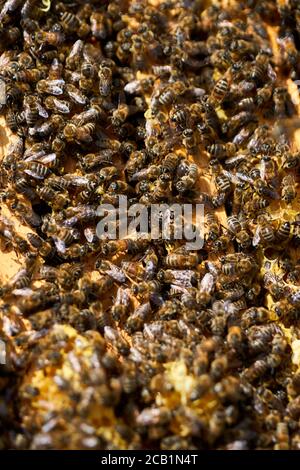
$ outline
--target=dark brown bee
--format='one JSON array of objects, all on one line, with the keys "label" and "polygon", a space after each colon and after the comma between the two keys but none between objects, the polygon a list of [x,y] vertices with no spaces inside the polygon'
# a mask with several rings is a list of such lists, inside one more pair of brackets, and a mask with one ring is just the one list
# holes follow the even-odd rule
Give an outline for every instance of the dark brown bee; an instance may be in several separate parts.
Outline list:
[{"label": "dark brown bee", "polygon": [[212,241],[216,240],[219,236],[221,231],[221,227],[219,222],[213,213],[208,212],[206,215],[205,220],[206,231],[207,235],[207,239]]},{"label": "dark brown bee", "polygon": [[193,129],[189,128],[187,129],[185,129],[182,134],[183,140],[183,144],[186,148],[187,150],[192,151],[194,150],[199,143],[199,140],[198,135]]},{"label": "dark brown bee", "polygon": [[207,147],[206,149],[212,158],[222,159],[230,157],[234,155],[237,150],[237,146],[233,143],[229,143],[227,144],[213,144]]},{"label": "dark brown bee", "polygon": [[212,91],[211,96],[212,103],[216,103],[218,104],[222,102],[225,98],[229,90],[229,84],[227,79],[225,78],[221,78],[215,85]]},{"label": "dark brown bee", "polygon": [[176,188],[180,193],[188,190],[192,188],[196,183],[198,178],[199,172],[198,165],[193,163],[188,166],[188,170],[186,174],[176,183]]},{"label": "dark brown bee", "polygon": [[24,161],[17,164],[17,170],[22,171],[26,174],[38,180],[42,180],[47,176],[50,174],[50,170],[47,165],[44,164],[38,161]]},{"label": "dark brown bee", "polygon": [[250,74],[250,78],[256,82],[258,84],[263,83],[267,73],[268,63],[269,65],[269,59],[267,55],[268,54],[261,53],[256,56],[256,57],[253,68],[251,68]]},{"label": "dark brown bee", "polygon": [[273,89],[271,85],[264,85],[264,87],[258,89],[257,92],[255,99],[255,101],[259,107],[263,107],[265,105],[271,100],[273,92]]},{"label": "dark brown bee", "polygon": [[168,106],[172,104],[175,100],[175,94],[172,88],[167,88],[161,92],[158,98],[158,103],[162,106]]},{"label": "dark brown bee", "polygon": [[17,192],[21,193],[28,199],[32,201],[36,200],[36,194],[35,190],[31,187],[26,178],[25,178],[20,177],[15,179],[14,184],[14,188],[15,188]]},{"label": "dark brown bee", "polygon": [[184,107],[175,105],[172,109],[170,113],[170,120],[179,128],[183,128],[186,126],[187,116],[187,112],[185,108]]},{"label": "dark brown bee", "polygon": [[45,240],[44,240],[36,234],[32,233],[28,233],[27,236],[28,240],[33,247],[37,249],[39,253],[43,258],[47,258],[52,256],[55,252],[55,248],[51,245],[51,243]]},{"label": "dark brown bee", "polygon": [[60,20],[63,26],[65,31],[75,32],[74,31],[79,27],[79,21],[77,17],[73,14],[69,12],[63,12],[61,16]]},{"label": "dark brown bee", "polygon": [[277,232],[276,236],[282,241],[285,241],[289,239],[291,232],[291,225],[289,221],[286,221],[281,224],[278,229]]},{"label": "dark brown bee", "polygon": [[240,232],[241,228],[241,224],[238,218],[234,215],[227,217],[227,220],[228,228],[234,233]]},{"label": "dark brown bee", "polygon": [[113,320],[118,321],[123,320],[125,317],[129,312],[132,303],[130,293],[128,290],[124,289],[121,287],[119,287],[116,296],[114,305],[112,307],[111,311]]},{"label": "dark brown bee", "polygon": [[111,166],[113,162],[111,158],[115,153],[113,150],[109,149],[105,149],[97,154],[88,154],[83,157],[81,161],[81,165],[84,170],[89,171],[95,169],[95,168],[103,165],[104,166]]},{"label": "dark brown bee", "polygon": [[131,333],[132,333],[141,329],[144,323],[151,313],[152,310],[149,302],[143,304],[136,308],[132,314],[127,318],[126,323],[126,330]]},{"label": "dark brown bee", "polygon": [[226,193],[230,192],[231,188],[231,182],[227,175],[225,174],[221,174],[217,176],[215,180],[218,190],[222,193]]}]

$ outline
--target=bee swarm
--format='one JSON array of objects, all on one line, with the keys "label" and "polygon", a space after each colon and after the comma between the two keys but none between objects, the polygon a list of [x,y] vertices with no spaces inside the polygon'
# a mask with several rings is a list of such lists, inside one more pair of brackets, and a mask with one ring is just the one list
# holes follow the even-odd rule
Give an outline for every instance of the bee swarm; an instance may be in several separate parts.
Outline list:
[{"label": "bee swarm", "polygon": [[[300,77],[300,6],[298,0],[193,1],[189,0],[108,1],[0,0],[0,78],[5,87],[6,104],[0,105],[7,131],[2,133],[0,241],[1,245],[0,338],[5,342],[6,365],[0,364],[0,448],[27,449],[300,449],[300,255],[300,225],[298,180],[300,164],[300,103],[296,82]],[[205,204],[205,241],[202,249],[188,252],[185,240],[141,239],[107,240],[96,237],[97,209],[100,204],[118,205],[120,195],[127,195],[130,204],[178,203]]]}]

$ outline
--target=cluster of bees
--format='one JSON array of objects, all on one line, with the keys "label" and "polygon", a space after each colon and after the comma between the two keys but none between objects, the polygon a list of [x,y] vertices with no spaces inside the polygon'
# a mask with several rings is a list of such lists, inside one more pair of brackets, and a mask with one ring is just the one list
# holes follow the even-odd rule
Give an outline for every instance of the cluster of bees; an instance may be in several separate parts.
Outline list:
[{"label": "cluster of bees", "polygon": [[[299,354],[300,274],[300,229],[298,181],[300,154],[295,143],[299,125],[296,81],[299,77],[300,7],[298,0],[245,0],[238,2],[175,1],[113,1],[1,0],[0,5],[0,77],[6,88],[6,103],[0,109],[12,134],[9,147],[1,163],[1,191],[0,238],[2,252],[16,253],[20,268],[14,276],[0,284],[0,332],[6,346],[6,366],[0,366],[0,448],[39,449],[300,449],[300,358]],[[96,237],[97,206],[108,203],[117,207],[121,195],[126,195],[131,204],[176,203],[205,204],[205,243],[201,250],[187,251],[186,240],[141,239],[107,240]]]}]

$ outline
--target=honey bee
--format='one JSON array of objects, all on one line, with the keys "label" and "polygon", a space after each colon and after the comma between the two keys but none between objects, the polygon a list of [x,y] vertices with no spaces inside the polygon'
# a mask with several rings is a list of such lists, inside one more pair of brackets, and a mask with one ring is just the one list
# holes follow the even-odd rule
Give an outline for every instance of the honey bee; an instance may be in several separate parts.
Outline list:
[{"label": "honey bee", "polygon": [[298,52],[295,44],[295,40],[293,34],[291,33],[287,33],[283,36],[278,38],[278,42],[280,46],[282,49],[283,55],[283,59],[285,55],[286,57],[289,65],[293,67],[295,67],[296,64],[298,59]]},{"label": "honey bee", "polygon": [[42,180],[46,178],[51,172],[51,171],[47,165],[39,161],[30,161],[26,160],[28,161],[23,161],[18,163],[17,166],[17,170],[21,171],[37,180]]},{"label": "honey bee", "polygon": [[192,163],[188,166],[187,174],[184,175],[176,184],[176,189],[181,193],[186,191],[192,188],[196,184],[199,174],[198,164]]},{"label": "honey bee", "polygon": [[288,240],[290,236],[291,232],[291,225],[289,221],[286,221],[279,225],[276,235],[279,240],[284,241]]},{"label": "honey bee", "polygon": [[218,80],[213,89],[211,93],[211,97],[210,97],[213,104],[219,104],[223,102],[226,96],[229,91],[230,86],[228,80],[224,77],[219,80]]},{"label": "honey bee", "polygon": [[38,227],[42,224],[41,217],[35,212],[27,205],[22,203],[22,202],[15,201],[10,204],[10,208],[12,211],[16,211],[17,214],[24,222],[25,223],[34,228]]},{"label": "honey bee", "polygon": [[209,153],[211,158],[215,159],[215,158],[219,159],[223,159],[232,157],[235,153],[237,151],[237,147],[236,144],[232,143],[228,143],[226,144],[215,144],[209,145],[206,149],[208,153]]},{"label": "honey bee", "polygon": [[46,31],[39,31],[35,33],[35,39],[37,43],[44,44],[48,44],[56,47],[61,45],[65,40],[65,36],[63,32],[59,31],[54,31],[50,32]]},{"label": "honey bee", "polygon": [[262,211],[271,203],[266,199],[264,199],[258,196],[256,197],[254,197],[252,201],[248,201],[245,205],[244,207],[245,213],[254,213],[258,211]]},{"label": "honey bee", "polygon": [[27,236],[29,242],[33,247],[37,249],[39,253],[42,258],[50,258],[54,255],[56,250],[55,249],[53,245],[48,241],[44,240],[36,234],[32,233],[28,233]]},{"label": "honey bee", "polygon": [[181,268],[185,269],[186,268],[188,269],[194,267],[198,264],[199,260],[198,254],[194,253],[181,254],[179,253],[171,253],[166,256],[164,262],[167,268]]},{"label": "honey bee", "polygon": [[114,254],[119,251],[131,254],[136,254],[142,252],[149,245],[150,241],[149,237],[145,237],[136,240],[130,239],[119,240],[113,241],[109,241],[102,246],[102,252],[106,255],[110,254]]},{"label": "honey bee", "polygon": [[99,87],[100,95],[106,97],[111,93],[112,83],[112,69],[106,66],[101,66],[98,73],[99,79]]},{"label": "honey bee", "polygon": [[207,212],[205,219],[206,233],[207,239],[211,241],[215,241],[219,236],[221,231],[221,227],[220,224],[214,214],[210,212]]},{"label": "honey bee", "polygon": [[112,316],[113,320],[118,321],[122,321],[129,312],[131,307],[131,298],[130,291],[121,287],[119,287],[117,291],[116,297],[113,305],[111,311]]},{"label": "honey bee", "polygon": [[73,14],[70,12],[64,11],[66,12],[62,12],[60,20],[63,27],[65,31],[72,32],[76,31],[79,26],[80,23],[78,17]]},{"label": "honey bee", "polygon": [[152,311],[151,306],[149,302],[145,302],[147,303],[142,304],[134,310],[132,314],[127,318],[125,325],[126,330],[131,333],[142,329],[144,323],[149,317]]},{"label": "honey bee", "polygon": [[264,85],[263,87],[258,89],[257,92],[255,99],[255,101],[258,107],[262,108],[265,105],[271,100],[273,92],[273,87],[269,85]]},{"label": "honey bee", "polygon": [[274,449],[277,450],[289,450],[290,448],[289,441],[290,441],[288,425],[284,422],[280,422],[277,424],[276,431],[276,444],[274,445]]},{"label": "honey bee", "polygon": [[295,154],[287,153],[285,156],[283,164],[283,168],[290,169],[294,168],[298,168],[300,165],[300,154],[296,153]]},{"label": "honey bee", "polygon": [[43,76],[45,75],[42,69],[28,69],[26,70],[21,70],[14,73],[13,77],[12,77],[14,81],[18,82],[29,83],[33,83],[46,77]]},{"label": "honey bee", "polygon": [[250,383],[260,378],[267,372],[268,368],[267,362],[266,361],[262,359],[258,359],[248,368],[243,372],[242,376],[246,378]]},{"label": "honey bee", "polygon": [[231,182],[229,178],[225,173],[220,173],[222,174],[217,175],[215,179],[215,182],[218,189],[221,193],[225,193],[225,194],[231,191]]},{"label": "honey bee", "polygon": [[91,123],[100,119],[105,118],[103,111],[99,105],[93,105],[93,106],[77,115],[73,116],[73,121],[79,126],[83,126],[83,125]]},{"label": "honey bee", "polygon": [[170,114],[170,121],[175,124],[177,128],[182,129],[186,128],[187,118],[187,112],[184,106],[175,104],[175,106],[171,109]]},{"label": "honey bee", "polygon": [[160,270],[157,275],[157,279],[161,282],[169,284],[173,284],[175,285],[187,287],[191,287],[195,283],[197,279],[193,270],[175,270],[167,269],[165,270]]},{"label": "honey bee", "polygon": [[297,195],[296,188],[296,183],[295,178],[291,175],[287,175],[282,179],[281,188],[281,196],[284,201],[288,204],[289,204],[295,199]]},{"label": "honey bee", "polygon": [[289,97],[287,89],[283,87],[279,87],[274,90],[273,94],[274,108],[274,114],[280,119],[287,117],[287,106],[289,99]]},{"label": "honey bee", "polygon": [[263,244],[267,244],[269,245],[273,243],[276,237],[275,230],[271,222],[266,220],[262,220],[260,224],[257,227],[252,242],[253,246],[257,246],[260,242]]},{"label": "honey bee", "polygon": [[63,79],[59,79],[47,80],[44,79],[37,82],[37,91],[42,94],[47,94],[56,95],[54,96],[62,95],[64,91],[65,82]]},{"label": "honey bee", "polygon": [[92,35],[96,37],[97,38],[104,40],[108,39],[111,35],[112,31],[112,25],[111,20],[107,16],[100,12],[93,12],[90,18],[91,28]]},{"label": "honey bee", "polygon": [[94,140],[93,139],[92,135],[94,134],[96,127],[94,123],[90,122],[79,127],[75,124],[70,123],[66,125],[63,131],[64,136],[67,141],[72,142],[76,141],[82,143],[90,143]]},{"label": "honey bee", "polygon": [[90,171],[102,165],[104,166],[108,166],[112,165],[113,162],[112,162],[111,158],[115,153],[116,152],[110,149],[105,149],[96,154],[88,154],[84,156],[81,160],[81,166],[84,170],[89,171]]}]

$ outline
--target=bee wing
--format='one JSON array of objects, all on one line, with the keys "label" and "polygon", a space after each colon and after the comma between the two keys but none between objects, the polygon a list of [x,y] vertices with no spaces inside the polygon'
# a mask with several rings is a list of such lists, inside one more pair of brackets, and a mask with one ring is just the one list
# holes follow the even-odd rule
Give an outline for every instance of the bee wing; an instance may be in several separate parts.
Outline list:
[{"label": "bee wing", "polygon": [[126,277],[120,268],[115,265],[114,264],[107,261],[108,264],[109,262],[110,269],[104,271],[104,274],[106,274],[111,277],[118,282],[120,282],[122,283],[126,281]]},{"label": "bee wing", "polygon": [[25,173],[29,175],[30,176],[31,176],[36,179],[43,180],[44,178],[44,176],[39,175],[31,170],[29,169],[25,169],[24,172]]},{"label": "bee wing", "polygon": [[84,233],[85,237],[89,243],[93,243],[92,242],[94,238],[94,231],[90,228],[88,227],[84,229]]},{"label": "bee wing", "polygon": [[77,187],[86,186],[88,185],[89,181],[87,178],[83,177],[70,175],[70,178],[72,185]]},{"label": "bee wing", "polygon": [[12,292],[13,295],[18,296],[28,297],[32,295],[34,291],[32,289],[28,288],[22,288],[18,289],[14,289]]},{"label": "bee wing", "polygon": [[285,176],[283,180],[283,182],[285,185],[289,185],[294,186],[295,184],[295,178],[292,174],[288,174],[290,175]]},{"label": "bee wing", "polygon": [[119,334],[117,330],[113,329],[112,327],[106,326],[104,328],[104,336],[107,341],[115,341],[119,338]]},{"label": "bee wing", "polygon": [[239,155],[236,155],[227,159],[224,161],[225,165],[234,167],[236,164],[240,163],[246,159],[246,155],[242,154],[237,154]]},{"label": "bee wing", "polygon": [[153,341],[161,336],[163,332],[163,326],[159,323],[155,322],[157,323],[145,324],[144,327],[144,332],[148,339],[152,341]]},{"label": "bee wing", "polygon": [[154,133],[153,119],[146,119],[145,129],[146,131],[146,136],[148,137],[152,136],[155,132]]},{"label": "bee wing", "polygon": [[39,103],[37,103],[37,107],[39,112],[39,116],[43,118],[47,118],[46,119],[50,116],[49,115],[45,108]]},{"label": "bee wing", "polygon": [[130,356],[129,356],[132,361],[136,363],[142,363],[144,359],[142,355],[136,348],[132,347],[130,349]]},{"label": "bee wing", "polygon": [[265,180],[266,174],[266,164],[264,160],[263,159],[260,163],[260,175],[262,180]]},{"label": "bee wing", "polygon": [[240,181],[251,183],[253,183],[253,179],[239,172],[237,172],[236,175],[237,179]]},{"label": "bee wing", "polygon": [[119,287],[117,291],[116,298],[115,300],[117,304],[127,305],[129,303],[130,299],[130,291],[121,287]]},{"label": "bee wing", "polygon": [[54,80],[48,80],[47,83],[47,89],[48,93],[55,95],[58,95],[56,96],[63,94],[64,90],[63,90],[65,83],[66,82],[62,79],[58,79]]},{"label": "bee wing", "polygon": [[194,87],[193,89],[192,87],[192,92],[195,97],[197,98],[201,97],[206,94],[205,90],[199,87]]},{"label": "bee wing", "polygon": [[66,246],[64,241],[56,237],[52,237],[54,241],[57,251],[61,253],[65,253],[66,251]]},{"label": "bee wing", "polygon": [[67,88],[67,92],[69,96],[72,100],[74,102],[77,104],[83,105],[86,104],[87,99],[79,90],[75,89],[74,90]]},{"label": "bee wing", "polygon": [[138,80],[133,80],[129,82],[124,86],[124,91],[129,94],[133,94],[139,91],[140,87],[140,81]]},{"label": "bee wing", "polygon": [[252,245],[255,246],[257,246],[259,244],[260,238],[260,227],[258,226],[255,231],[254,236],[252,241]]},{"label": "bee wing", "polygon": [[73,227],[77,224],[79,219],[78,218],[77,216],[74,216],[70,218],[65,220],[62,225],[65,227],[69,228]]},{"label": "bee wing", "polygon": [[39,162],[44,164],[45,165],[49,164],[56,160],[56,155],[55,153],[51,153],[51,154],[44,155],[39,158],[38,160]]},{"label": "bee wing", "polygon": [[71,109],[70,105],[67,101],[54,98],[53,101],[54,104],[58,111],[64,114],[66,114],[70,113]]},{"label": "bee wing", "polygon": [[[38,160],[46,154],[45,150],[40,150],[40,151],[30,154],[30,151],[24,153],[24,161],[28,161],[26,162],[33,161],[40,161]],[[26,158],[25,156],[26,154]]]},{"label": "bee wing", "polygon": [[27,274],[27,270],[25,269],[20,269],[13,277],[11,280],[12,285],[13,284],[19,280],[21,278]]},{"label": "bee wing", "polygon": [[171,289],[175,292],[182,293],[188,293],[187,289],[186,288],[176,284],[170,284]]},{"label": "bee wing", "polygon": [[149,299],[150,297],[151,304],[155,306],[156,307],[160,307],[164,304],[164,300],[162,296],[158,293],[157,292],[153,292],[152,294],[151,292]]},{"label": "bee wing", "polygon": [[199,287],[200,291],[203,292],[210,293],[213,289],[215,284],[215,280],[212,274],[210,273],[206,273],[202,279]]},{"label": "bee wing", "polygon": [[216,277],[217,275],[218,277],[219,272],[217,268],[213,262],[209,261],[208,260],[206,264],[209,271],[212,275]]},{"label": "bee wing", "polygon": [[267,74],[271,81],[275,82],[275,81],[277,77],[277,75],[271,64],[269,63],[268,65]]},{"label": "bee wing", "polygon": [[192,287],[192,283],[191,283],[194,272],[191,270],[173,270],[172,273],[174,277],[173,284],[177,286],[190,287]]}]

